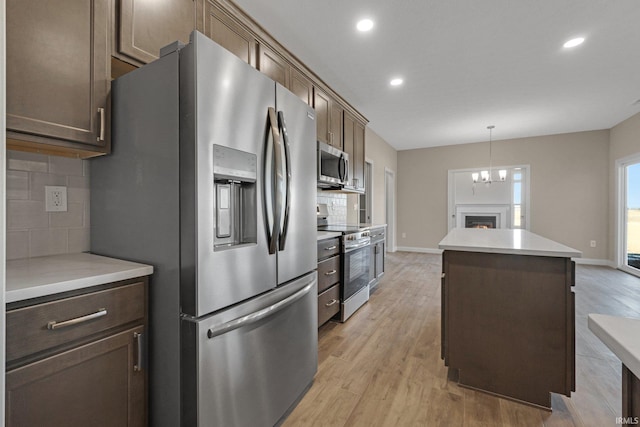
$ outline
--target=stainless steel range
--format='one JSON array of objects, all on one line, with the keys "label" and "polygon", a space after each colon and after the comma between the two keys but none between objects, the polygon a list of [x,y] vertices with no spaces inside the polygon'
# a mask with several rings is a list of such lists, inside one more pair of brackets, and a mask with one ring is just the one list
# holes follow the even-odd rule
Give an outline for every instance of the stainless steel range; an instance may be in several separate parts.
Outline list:
[{"label": "stainless steel range", "polygon": [[347,225],[319,225],[318,230],[341,232],[343,235],[341,239],[341,255],[342,259],[341,278],[341,290],[340,294],[341,304],[341,308],[340,321],[344,322],[350,317],[363,305],[369,300],[370,238],[370,233],[368,229],[357,226]]}]

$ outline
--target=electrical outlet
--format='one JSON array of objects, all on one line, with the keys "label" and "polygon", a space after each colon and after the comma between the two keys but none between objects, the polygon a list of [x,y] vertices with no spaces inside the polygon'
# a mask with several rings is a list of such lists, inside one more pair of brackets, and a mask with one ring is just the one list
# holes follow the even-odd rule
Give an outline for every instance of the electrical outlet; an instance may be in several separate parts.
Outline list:
[{"label": "electrical outlet", "polygon": [[45,186],[45,212],[67,212],[67,187],[61,186]]},{"label": "electrical outlet", "polygon": [[590,243],[590,247],[595,248],[596,246],[596,240],[591,240]]},{"label": "electrical outlet", "polygon": [[406,233],[403,232],[402,234],[402,238],[406,238]]}]

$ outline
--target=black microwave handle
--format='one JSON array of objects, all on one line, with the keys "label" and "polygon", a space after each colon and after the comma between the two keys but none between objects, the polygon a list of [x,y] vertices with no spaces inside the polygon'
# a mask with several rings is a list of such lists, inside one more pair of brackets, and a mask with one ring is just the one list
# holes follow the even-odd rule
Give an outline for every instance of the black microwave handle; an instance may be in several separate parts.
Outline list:
[{"label": "black microwave handle", "polygon": [[339,176],[341,181],[346,182],[347,178],[347,161],[342,153],[340,156],[339,168],[338,173],[339,171]]}]

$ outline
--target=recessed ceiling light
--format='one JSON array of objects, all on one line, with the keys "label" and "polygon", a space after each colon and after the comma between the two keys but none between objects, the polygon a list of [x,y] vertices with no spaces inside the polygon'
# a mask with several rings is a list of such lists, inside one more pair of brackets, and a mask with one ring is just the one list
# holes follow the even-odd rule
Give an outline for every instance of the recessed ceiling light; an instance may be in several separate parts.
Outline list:
[{"label": "recessed ceiling light", "polygon": [[363,19],[357,22],[357,29],[362,32],[366,32],[371,30],[374,26],[374,22],[370,19]]},{"label": "recessed ceiling light", "polygon": [[398,86],[403,84],[403,79],[401,78],[394,78],[390,81],[390,85],[393,86]]},{"label": "recessed ceiling light", "polygon": [[579,37],[570,40],[564,43],[563,47],[566,48],[571,48],[579,45],[583,43],[585,39],[583,37]]}]

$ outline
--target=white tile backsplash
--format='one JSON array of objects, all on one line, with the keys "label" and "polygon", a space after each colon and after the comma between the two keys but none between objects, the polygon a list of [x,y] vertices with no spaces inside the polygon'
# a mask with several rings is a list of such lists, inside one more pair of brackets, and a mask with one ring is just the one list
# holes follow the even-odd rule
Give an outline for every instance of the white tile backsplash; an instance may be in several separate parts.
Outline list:
[{"label": "white tile backsplash", "polygon": [[[89,161],[77,159],[14,151],[7,151],[7,260],[66,253],[88,252],[90,246],[89,215],[90,206]],[[44,189],[46,185],[67,186],[68,212],[45,212]]]},{"label": "white tile backsplash", "polygon": [[343,193],[335,193],[323,191],[318,191],[317,196],[317,203],[327,204],[329,215],[327,219],[329,224],[343,224],[347,223],[347,195]]}]

